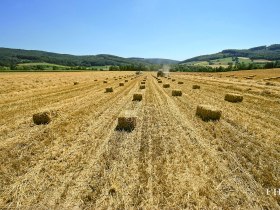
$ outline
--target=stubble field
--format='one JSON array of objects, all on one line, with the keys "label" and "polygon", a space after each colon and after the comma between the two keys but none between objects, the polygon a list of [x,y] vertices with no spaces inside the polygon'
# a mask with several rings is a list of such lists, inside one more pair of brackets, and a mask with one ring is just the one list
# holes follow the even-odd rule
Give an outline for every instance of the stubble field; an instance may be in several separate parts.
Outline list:
[{"label": "stubble field", "polygon": [[[280,69],[249,71],[213,74],[207,73],[171,73],[169,78],[162,78],[163,83],[157,83],[156,72],[148,72],[135,78],[134,72],[19,73],[0,73],[0,209],[121,209],[280,209],[280,195],[267,194],[267,190],[280,189]],[[220,121],[204,121],[195,115],[196,107],[201,104],[215,106],[223,112]],[[116,131],[117,120],[124,112],[132,114],[138,118],[136,127],[132,132]],[[33,114],[46,110],[56,113],[49,125],[35,125],[32,120]],[[244,99],[241,103],[231,103],[223,100],[226,93],[237,93],[243,95]],[[132,101],[132,95],[137,92],[143,93],[143,101]],[[183,94],[180,98],[170,95],[173,89],[181,89]],[[139,84],[147,76],[145,89],[139,89]],[[114,87],[114,92],[104,93],[106,87]],[[171,88],[162,88],[164,83],[169,83]],[[200,85],[200,89],[191,89],[194,84]],[[109,83],[102,83],[107,77]],[[119,86],[119,82],[124,82],[124,86]],[[177,84],[180,80],[185,84]]]}]

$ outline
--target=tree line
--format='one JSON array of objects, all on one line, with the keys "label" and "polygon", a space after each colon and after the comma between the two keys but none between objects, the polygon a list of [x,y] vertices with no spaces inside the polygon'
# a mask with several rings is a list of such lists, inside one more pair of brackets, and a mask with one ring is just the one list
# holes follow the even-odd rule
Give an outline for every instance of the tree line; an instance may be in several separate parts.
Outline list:
[{"label": "tree line", "polygon": [[246,70],[261,69],[265,69],[280,68],[280,61],[276,61],[274,62],[268,62],[263,64],[255,63],[248,63],[248,64],[243,62],[241,63],[236,63],[234,66],[232,63],[227,67],[219,66],[221,67],[202,66],[196,65],[198,66],[184,64],[174,65],[171,69],[171,71],[182,72],[224,72],[231,71]]}]

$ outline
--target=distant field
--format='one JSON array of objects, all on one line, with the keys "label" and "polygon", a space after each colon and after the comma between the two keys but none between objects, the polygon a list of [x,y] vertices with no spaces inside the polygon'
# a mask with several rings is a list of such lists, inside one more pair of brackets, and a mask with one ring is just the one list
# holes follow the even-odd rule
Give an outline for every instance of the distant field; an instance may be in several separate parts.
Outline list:
[{"label": "distant field", "polygon": [[256,63],[264,63],[271,62],[271,61],[263,59],[257,59],[253,61]]},{"label": "distant field", "polygon": [[[37,71],[35,70],[42,71],[46,70],[48,71],[52,71],[55,67],[57,68],[53,71],[62,70],[102,70],[109,70],[109,67],[111,66],[98,66],[84,67],[80,67],[66,66],[54,64],[42,62],[38,62],[40,63],[21,63],[17,65],[17,70],[21,71]],[[38,66],[42,68],[37,69]],[[4,71],[8,71],[6,70],[1,70]],[[15,70],[10,70],[13,71]]]},{"label": "distant field", "polygon": [[223,72],[211,73],[207,72],[203,73],[194,72],[180,73],[173,73],[176,74],[185,74],[189,75],[206,76],[206,77],[210,76],[214,78],[222,78],[229,77],[230,80],[232,76],[232,79],[238,79],[247,80],[246,77],[254,75],[254,77],[252,77],[252,80],[259,80],[260,83],[263,80],[275,80],[275,77],[279,77],[280,75],[280,69],[264,69],[262,70],[251,70],[235,71]]},{"label": "distant field", "polygon": [[64,67],[68,67],[66,66],[53,64],[49,63],[43,63],[45,62],[41,63],[22,63],[17,65],[20,66],[31,66],[42,65],[51,66]]},{"label": "distant field", "polygon": [[[0,73],[0,209],[280,209],[280,196],[267,195],[267,189],[279,188],[280,178],[280,108],[280,69],[263,70],[217,73],[171,73],[170,78],[160,78],[163,83],[159,83],[154,72],[146,72],[138,77],[132,72],[49,72]],[[197,106],[202,104],[210,105],[222,111],[221,119],[217,121],[204,121],[195,115]],[[136,117],[136,127],[132,132],[116,131],[118,117],[127,115],[128,113]],[[47,110],[54,114],[50,123],[46,125],[35,125],[32,119],[33,114]],[[245,99],[239,103],[231,103],[223,99],[228,92],[242,95]],[[134,93],[140,93],[143,97],[142,101],[132,101]],[[182,96],[172,97],[173,89],[182,90]],[[146,76],[145,89],[139,89],[140,82],[144,82]],[[104,93],[107,87],[112,87],[114,92]],[[170,88],[163,88],[163,84],[170,84]],[[199,85],[201,89],[193,89],[193,85]]]},{"label": "distant field", "polygon": [[[185,64],[194,65],[208,66],[215,67],[220,67],[220,66],[224,67],[228,67],[228,64],[231,63],[235,64],[235,61],[232,61],[232,57],[228,57],[226,58],[211,60],[211,62],[206,61],[196,61],[188,62]],[[238,57],[240,63],[243,63],[248,64],[253,62],[254,63],[263,63],[272,62],[267,60],[261,59],[254,60],[252,61],[251,59],[244,57]],[[210,64],[211,63],[211,66]]]}]

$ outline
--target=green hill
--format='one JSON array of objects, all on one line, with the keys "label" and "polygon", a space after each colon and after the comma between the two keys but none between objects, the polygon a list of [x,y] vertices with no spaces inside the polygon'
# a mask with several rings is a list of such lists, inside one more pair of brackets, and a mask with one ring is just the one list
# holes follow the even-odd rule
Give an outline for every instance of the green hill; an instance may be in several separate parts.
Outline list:
[{"label": "green hill", "polygon": [[165,64],[176,64],[180,62],[180,61],[168,59],[154,58],[128,58],[131,60],[138,62],[143,62],[153,64],[160,64],[158,65]]},{"label": "green hill", "polygon": [[250,59],[252,61],[263,62],[280,60],[280,44],[273,44],[275,45],[267,46],[261,46],[248,49],[239,50],[237,49],[228,49],[218,53],[207,55],[205,55],[199,56],[182,61],[181,64],[185,63],[187,64],[197,62],[206,62],[204,61],[211,62],[215,62],[215,60],[219,60],[231,58],[237,58],[246,60]]},{"label": "green hill", "polygon": [[29,63],[43,63],[52,64],[71,67],[78,66],[92,67],[95,66],[104,66],[115,65],[119,66],[130,65],[142,65],[165,64],[174,64],[180,62],[176,61],[167,59],[155,59],[133,58],[125,58],[112,55],[105,54],[93,55],[77,56],[68,54],[62,54],[42,51],[34,50],[28,50],[5,48],[0,48],[0,66],[8,66]]},{"label": "green hill", "polygon": [[143,61],[133,60],[112,55],[103,54],[97,55],[75,56],[76,55],[63,54],[47,52],[43,51],[31,50],[13,49],[7,48],[0,48],[0,66],[10,66],[11,64],[15,65],[23,63],[44,63],[60,65],[65,66],[87,66],[85,67],[96,66],[119,65],[143,64],[147,65],[150,64]]}]

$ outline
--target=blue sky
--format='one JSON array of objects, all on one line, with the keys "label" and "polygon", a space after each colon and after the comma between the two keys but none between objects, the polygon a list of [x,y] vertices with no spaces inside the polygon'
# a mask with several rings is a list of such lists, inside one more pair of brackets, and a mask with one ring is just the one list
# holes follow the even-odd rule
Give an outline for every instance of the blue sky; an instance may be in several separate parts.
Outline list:
[{"label": "blue sky", "polygon": [[270,44],[280,43],[280,11],[280,0],[237,0],[233,1],[221,0],[0,0],[0,26],[1,30],[0,37],[0,47],[41,50],[79,55],[100,54],[110,54],[127,57],[164,58],[183,60],[197,55],[214,53],[225,49],[234,48],[241,49]]}]

